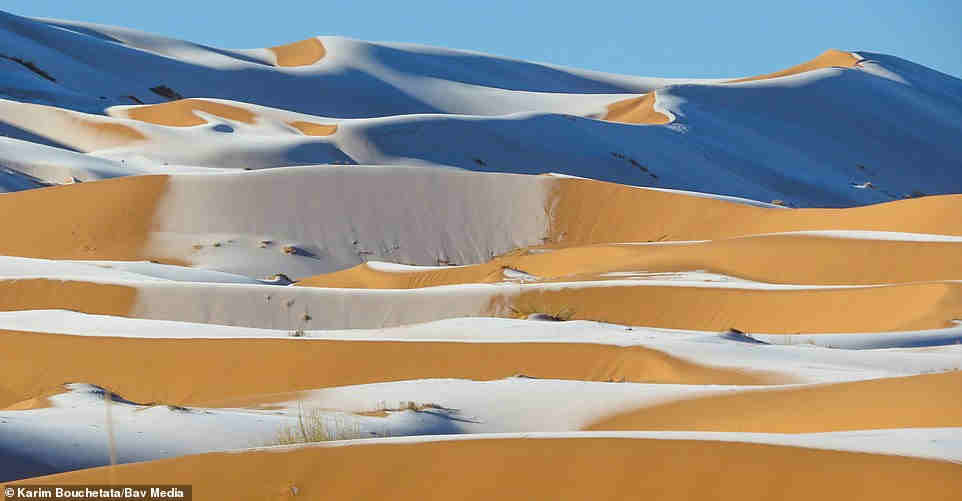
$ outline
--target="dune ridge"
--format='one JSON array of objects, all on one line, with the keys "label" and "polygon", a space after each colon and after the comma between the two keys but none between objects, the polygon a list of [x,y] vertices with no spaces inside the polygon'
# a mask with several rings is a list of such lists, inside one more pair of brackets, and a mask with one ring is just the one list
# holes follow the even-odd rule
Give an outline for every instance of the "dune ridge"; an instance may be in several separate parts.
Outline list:
[{"label": "dune ridge", "polygon": [[662,112],[656,111],[654,107],[657,96],[655,90],[642,96],[616,102],[607,107],[607,111],[602,119],[608,121],[633,124],[638,124],[657,125],[671,123],[672,118]]},{"label": "dune ridge", "polygon": [[200,111],[231,120],[250,124],[254,123],[256,115],[249,110],[236,106],[204,99],[190,98],[148,105],[126,107],[114,112],[119,115],[144,122],[174,127],[187,127],[201,125],[209,123],[193,112]]},{"label": "dune ridge", "polygon": [[148,139],[144,133],[129,124],[107,117],[44,105],[0,99],[0,110],[3,114],[0,122],[19,128],[60,144],[83,151],[94,151],[131,145]]},{"label": "dune ridge", "polygon": [[[326,387],[412,379],[446,377],[485,380],[501,379],[521,374],[534,378],[697,384],[764,384],[780,381],[778,375],[702,366],[648,348],[574,343],[502,343],[347,341],[299,339],[157,339],[111,338],[5,331],[0,334],[0,346],[9,359],[5,366],[5,378],[0,388],[0,408],[40,395],[67,382],[86,382],[106,387],[132,401],[188,405],[198,405],[248,395],[290,392]],[[268,371],[248,370],[267,360],[284,360]]]},{"label": "dune ridge", "polygon": [[304,121],[295,121],[287,123],[298,130],[305,135],[312,136],[328,136],[334,134],[337,130],[337,125],[327,125]]},{"label": "dune ridge", "polygon": [[277,65],[283,67],[291,67],[306,66],[314,64],[323,59],[326,54],[326,49],[323,43],[316,37],[312,37],[307,39],[287,44],[271,47],[268,49],[275,54]]},{"label": "dune ridge", "polygon": [[771,73],[727,81],[726,83],[736,83],[769,79],[793,75],[814,70],[833,67],[848,68],[853,68],[862,59],[855,54],[835,49],[829,49],[810,61],[805,62],[787,69]]},{"label": "dune ridge", "polygon": [[586,430],[686,430],[779,433],[807,433],[870,429],[883,429],[921,427],[960,427],[962,421],[962,370],[939,374],[932,374],[760,391],[752,391],[688,399],[648,407],[608,417],[588,426]]},{"label": "dune ridge", "polygon": [[710,331],[726,331],[732,328],[747,332],[789,334],[796,333],[835,333],[878,332],[943,328],[955,325],[953,321],[962,317],[962,284],[950,282],[936,282],[843,289],[762,290],[725,287],[634,286],[618,285],[592,287],[527,287],[518,295],[505,298],[504,305],[512,311],[553,313],[566,312],[573,319],[595,320],[628,325],[653,326],[676,329]]},{"label": "dune ridge", "polygon": [[710,240],[755,234],[810,230],[868,230],[951,235],[962,235],[962,223],[948,216],[962,204],[962,195],[946,195],[903,200],[843,209],[771,209],[675,192],[645,189],[592,180],[560,178],[554,180],[551,196],[546,206],[552,216],[548,239],[549,244],[578,245],[619,242]]},{"label": "dune ridge", "polygon": [[[546,253],[530,249],[509,253],[482,264],[448,268],[401,270],[381,270],[364,263],[348,269],[299,279],[298,286],[389,289],[406,289],[467,283],[492,283],[505,281],[505,272],[516,271],[526,273],[539,283],[558,281],[605,280],[612,274],[683,272],[701,270],[765,283],[811,285],[865,285],[962,279],[957,263],[962,242],[876,240],[799,234],[780,235],[776,234],[741,237],[700,242],[653,245],[621,245],[601,244],[558,248]],[[907,262],[918,263],[914,266],[901,266]]]},{"label": "dune ridge", "polygon": [[[311,499],[329,498],[362,499],[388,496],[402,500],[491,499],[621,499],[635,497],[671,500],[710,499],[761,500],[765,499],[808,500],[815,498],[884,501],[919,497],[930,500],[953,500],[962,486],[962,467],[953,463],[903,457],[732,442],[603,438],[521,439],[502,438],[408,443],[381,442],[334,447],[277,448],[236,453],[215,453],[71,472],[31,480],[49,485],[104,482],[145,483],[163,477],[167,482],[193,485],[195,497],[202,499],[226,496],[236,499],[284,499],[294,494]],[[254,480],[224,484],[223,471],[230,471],[234,478]],[[390,482],[360,481],[361,471],[365,478],[392,478]],[[737,472],[764,472],[747,481]],[[638,465],[645,465],[645,474],[638,475]],[[319,471],[345,474],[318,475]]]},{"label": "dune ridge", "polygon": [[0,213],[18,215],[4,219],[4,233],[11,236],[0,240],[0,253],[5,255],[54,259],[80,259],[157,260],[174,263],[178,260],[149,255],[146,251],[148,240],[153,229],[156,210],[167,189],[168,176],[158,175],[109,179],[101,182],[76,184],[31,190],[0,196]]},{"label": "dune ridge", "polygon": [[[416,44],[319,37],[267,48],[223,49],[125,28],[0,14],[0,245],[0,481],[189,483],[199,499],[376,498],[408,499],[955,499],[962,490],[962,266],[962,180],[955,161],[962,156],[962,80],[894,56],[829,50],[809,61],[774,73],[731,79],[652,78],[609,74]],[[317,439],[336,443],[261,447]],[[309,438],[304,422],[324,428]]]}]

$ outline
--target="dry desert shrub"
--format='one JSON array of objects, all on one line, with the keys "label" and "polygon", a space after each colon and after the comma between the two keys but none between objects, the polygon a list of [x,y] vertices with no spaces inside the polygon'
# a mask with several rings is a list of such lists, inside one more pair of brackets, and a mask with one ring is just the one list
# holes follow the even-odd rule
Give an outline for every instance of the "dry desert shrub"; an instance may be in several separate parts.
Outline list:
[{"label": "dry desert shrub", "polygon": [[354,439],[361,438],[360,430],[357,423],[349,423],[345,418],[334,416],[335,417],[325,416],[319,409],[311,409],[305,410],[299,402],[297,421],[294,425],[287,426],[280,429],[274,439],[269,445],[288,445]]}]

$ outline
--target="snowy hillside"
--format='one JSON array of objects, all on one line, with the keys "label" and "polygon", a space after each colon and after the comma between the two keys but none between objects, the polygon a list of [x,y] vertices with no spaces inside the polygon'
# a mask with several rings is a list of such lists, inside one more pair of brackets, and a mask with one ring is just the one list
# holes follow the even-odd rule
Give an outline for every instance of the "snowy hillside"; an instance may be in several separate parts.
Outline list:
[{"label": "snowy hillside", "polygon": [[765,499],[956,499],[962,482],[962,81],[892,55],[832,49],[789,69],[735,79],[658,78],[598,73],[459,50],[321,36],[270,48],[222,49],[123,28],[0,14],[0,483],[191,483],[195,499]]}]

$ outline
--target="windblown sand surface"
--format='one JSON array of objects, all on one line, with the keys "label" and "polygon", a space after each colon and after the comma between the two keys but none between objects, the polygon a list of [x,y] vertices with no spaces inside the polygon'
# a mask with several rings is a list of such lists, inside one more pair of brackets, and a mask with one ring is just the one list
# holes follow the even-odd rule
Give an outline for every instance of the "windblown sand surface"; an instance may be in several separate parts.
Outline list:
[{"label": "windblown sand surface", "polygon": [[732,328],[747,332],[792,334],[807,333],[878,332],[943,328],[954,325],[953,320],[962,318],[962,284],[948,283],[909,284],[851,289],[766,290],[711,287],[646,286],[619,285],[615,286],[528,289],[507,300],[507,305],[515,311],[548,313],[565,312],[575,319],[597,320],[621,324],[719,332]]},{"label": "windblown sand surface", "polygon": [[5,237],[0,240],[0,252],[4,255],[58,259],[112,259],[125,260],[150,259],[144,252],[153,225],[156,206],[165,193],[167,176],[141,176],[25,191],[0,197],[0,214],[17,215],[4,218],[3,227]]},{"label": "windblown sand surface", "polygon": [[309,136],[328,136],[334,134],[337,130],[337,125],[331,125],[317,124],[312,122],[300,121],[296,121],[288,123],[297,129],[302,133]]},{"label": "windblown sand surface", "polygon": [[811,230],[866,230],[955,235],[962,235],[962,222],[950,215],[962,207],[962,196],[954,195],[919,198],[845,209],[799,209],[787,210],[756,207],[709,198],[702,198],[679,193],[640,189],[611,183],[562,178],[557,180],[549,203],[552,219],[549,242],[562,244],[566,246],[613,242],[632,242],[706,240],[765,233]]},{"label": "windblown sand surface", "polygon": [[785,76],[793,75],[814,70],[833,67],[852,68],[860,59],[850,52],[841,51],[836,49],[829,49],[818,56],[814,59],[787,69],[772,73],[756,76],[743,78],[729,81],[728,83],[734,83],[770,79]]},{"label": "windblown sand surface", "polygon": [[[161,478],[172,484],[192,484],[197,499],[286,499],[294,493],[307,499],[365,499],[387,497],[404,500],[492,499],[598,499],[653,498],[669,500],[714,499],[765,500],[841,499],[875,501],[910,499],[952,500],[962,488],[962,467],[951,463],[911,458],[744,443],[604,438],[578,438],[574,439],[487,439],[398,444],[356,445],[211,454],[80,471],[33,479],[36,483],[57,484],[102,483],[109,480],[126,483],[149,483]],[[374,482],[369,479],[391,479],[387,482]]]},{"label": "windblown sand surface", "polygon": [[326,49],[322,42],[314,37],[297,42],[269,48],[275,54],[278,66],[287,67],[305,66],[314,64],[321,60],[326,54]]},{"label": "windblown sand surface", "polygon": [[132,107],[124,109],[123,114],[132,119],[162,125],[176,127],[186,127],[207,124],[206,120],[194,112],[199,111],[231,120],[250,124],[254,123],[256,115],[252,112],[243,108],[209,100],[192,98],[157,104]]},{"label": "windblown sand surface", "polygon": [[962,427],[962,372],[956,372],[772,390],[755,391],[677,401],[612,416],[589,426],[588,430],[697,430],[782,433],[830,432],[847,430],[922,427]]},{"label": "windblown sand surface", "polygon": [[640,97],[619,101],[607,107],[607,113],[603,116],[603,120],[615,122],[638,124],[665,124],[671,122],[671,118],[654,109],[656,93],[653,91]]},{"label": "windblown sand surface", "polygon": [[507,254],[480,265],[407,271],[399,270],[382,270],[363,264],[343,271],[309,277],[298,281],[298,285],[321,287],[405,289],[464,283],[491,283],[505,280],[505,270],[516,270],[533,276],[540,282],[591,280],[601,280],[635,272],[658,273],[700,270],[767,283],[822,285],[861,285],[962,279],[962,270],[958,265],[958,256],[962,249],[962,241],[954,242],[877,240],[796,234],[792,235],[764,235],[690,243],[677,243],[662,245],[600,245],[562,248],[546,252],[525,251]]},{"label": "windblown sand surface", "polygon": [[[198,499],[626,499],[955,499],[962,490],[962,349],[962,178],[951,167],[961,154],[959,80],[888,55],[831,51],[784,71],[732,81],[648,78],[576,70],[447,49],[318,37],[267,49],[229,50],[99,25],[0,14],[0,185],[0,482],[69,471],[29,482],[190,483]],[[297,424],[305,441],[304,417],[326,429],[320,438],[338,443],[263,450],[250,447],[282,440],[277,433]],[[85,469],[110,464],[106,431],[121,467]],[[104,411],[105,389],[120,397]]]},{"label": "windblown sand surface", "polygon": [[[521,374],[535,378],[699,384],[761,384],[778,380],[774,376],[700,366],[644,347],[617,347],[608,345],[561,343],[477,343],[293,340],[260,339],[240,340],[100,338],[7,331],[0,333],[0,345],[9,358],[5,366],[1,407],[21,401],[68,382],[88,382],[106,387],[132,401],[188,405],[224,400],[245,395],[288,392],[316,388],[409,379],[455,377],[484,380],[498,379]],[[260,370],[251,370],[273,360],[285,361]]]},{"label": "windblown sand surface", "polygon": [[94,314],[124,316],[130,313],[135,304],[137,292],[136,288],[129,286],[78,281],[41,279],[16,279],[12,280],[0,280],[0,311],[13,311],[35,309],[59,309],[79,311]]},{"label": "windblown sand surface", "polygon": [[15,101],[0,100],[1,123],[9,124],[64,145],[83,151],[91,151],[126,146],[148,139],[141,131],[128,124],[119,122],[111,118],[88,114],[55,107]]}]

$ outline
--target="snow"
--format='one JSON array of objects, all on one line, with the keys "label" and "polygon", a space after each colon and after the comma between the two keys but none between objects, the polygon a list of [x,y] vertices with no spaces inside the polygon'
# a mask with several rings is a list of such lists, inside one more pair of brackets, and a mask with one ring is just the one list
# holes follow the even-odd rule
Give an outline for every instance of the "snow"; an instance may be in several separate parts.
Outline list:
[{"label": "snow", "polygon": [[[26,103],[46,104],[94,114],[129,107],[131,94],[147,104],[165,101],[146,89],[163,83],[185,95],[236,102],[257,112],[259,122],[251,126],[217,118],[207,125],[180,129],[122,120],[146,134],[149,140],[118,147],[65,130],[49,141],[81,145],[100,158],[118,161],[232,168],[258,168],[329,163],[443,165],[475,170],[539,174],[548,171],[662,189],[714,193],[717,198],[765,203],[777,199],[791,206],[848,206],[900,199],[918,192],[932,194],[962,191],[951,159],[962,157],[962,144],[955,140],[962,131],[962,85],[958,80],[895,57],[867,53],[856,69],[827,68],[780,78],[730,84],[715,80],[642,78],[582,71],[474,53],[405,44],[373,43],[335,37],[321,37],[328,55],[315,65],[295,68],[277,68],[268,50],[224,50],[120,28],[53,20],[36,20],[5,14],[0,17],[0,35],[8,52],[27,55],[63,83],[57,86],[20,68],[0,78],[0,104],[13,128],[5,134],[29,140],[48,126],[18,111]],[[655,109],[675,119],[671,124],[650,126],[597,121],[607,105],[656,89]],[[283,117],[339,125],[333,137],[304,137],[279,124]],[[851,103],[886,102],[885,113]],[[225,72],[244,74],[222,86]],[[868,182],[873,189],[852,189],[853,184]],[[629,158],[651,172],[634,167]]]},{"label": "snow", "polygon": [[[653,190],[782,210],[775,200],[793,207],[849,207],[924,195],[962,192],[962,81],[893,56],[863,52],[855,69],[827,68],[779,78],[730,84],[720,80],[652,78],[609,74],[427,46],[320,36],[328,55],[303,67],[279,67],[271,49],[220,49],[134,30],[82,22],[27,18],[0,12],[0,54],[32,61],[40,72],[0,57],[0,193],[143,174],[170,174],[144,254],[188,257],[191,268],[138,261],[55,260],[0,256],[0,279],[42,278],[128,285],[138,293],[129,318],[50,310],[0,312],[0,329],[105,338],[345,340],[468,343],[583,343],[646,347],[698,364],[780,374],[794,378],[791,387],[962,369],[962,326],[922,331],[812,334],[722,333],[631,327],[587,321],[555,322],[488,318],[493,300],[535,290],[629,286],[715,287],[737,290],[813,290],[857,287],[762,283],[700,270],[659,273],[640,270],[606,273],[592,281],[536,283],[540,277],[505,268],[502,283],[442,286],[411,290],[292,288],[267,277],[280,273],[295,278],[341,270],[364,263],[377,272],[405,273],[478,263],[516,249],[540,244],[549,231],[553,177],[592,178]],[[355,430],[366,441],[347,440],[318,447],[496,438],[527,439],[604,437],[749,442],[925,457],[962,462],[962,428],[872,430],[794,434],[711,432],[578,432],[583,426],[607,414],[673,399],[758,388],[545,380],[518,377],[495,381],[427,379],[308,390],[265,409],[174,408],[161,403],[116,401],[110,408],[120,463],[220,450],[241,450],[268,445],[304,406],[321,411],[327,423]],[[73,380],[48,409],[0,410],[0,481],[101,465],[108,463],[102,389]],[[171,128],[126,118],[136,101],[154,105],[169,100],[149,89],[156,86],[252,112],[253,124],[196,111],[207,124]],[[608,105],[655,91],[654,109],[671,119],[665,126],[603,122]],[[772,234],[887,241],[958,243],[962,236],[826,229]],[[290,125],[294,120],[338,126],[332,136],[305,136]],[[386,417],[359,414],[408,401],[441,405],[421,412],[388,410]],[[126,127],[137,141],[102,133],[88,123]],[[627,242],[619,245],[675,245],[695,242]]]},{"label": "snow", "polygon": [[[188,408],[175,408],[160,404],[139,404],[116,399],[110,406],[111,426],[119,464],[214,451],[244,451],[271,444],[280,431],[295,424],[298,414],[320,408],[348,408],[360,412],[397,402],[391,398],[432,397],[419,403],[444,403],[448,410],[394,411],[383,418],[364,416],[337,410],[322,411],[321,417],[333,429],[340,429],[348,439],[307,445],[311,447],[339,447],[385,443],[420,443],[447,440],[597,438],[722,441],[786,445],[821,449],[903,455],[961,462],[962,458],[962,428],[922,428],[791,434],[681,431],[587,432],[575,431],[589,421],[618,410],[660,401],[680,395],[694,396],[733,390],[723,387],[696,387],[508,379],[483,383],[459,380],[422,380],[326,389],[308,393],[308,398],[294,407],[267,410]],[[0,411],[0,464],[3,468],[0,481],[109,464],[105,404],[101,388],[83,384],[68,384],[68,392],[50,398],[53,407],[23,411]],[[569,397],[572,391],[586,397],[576,402]]]}]

